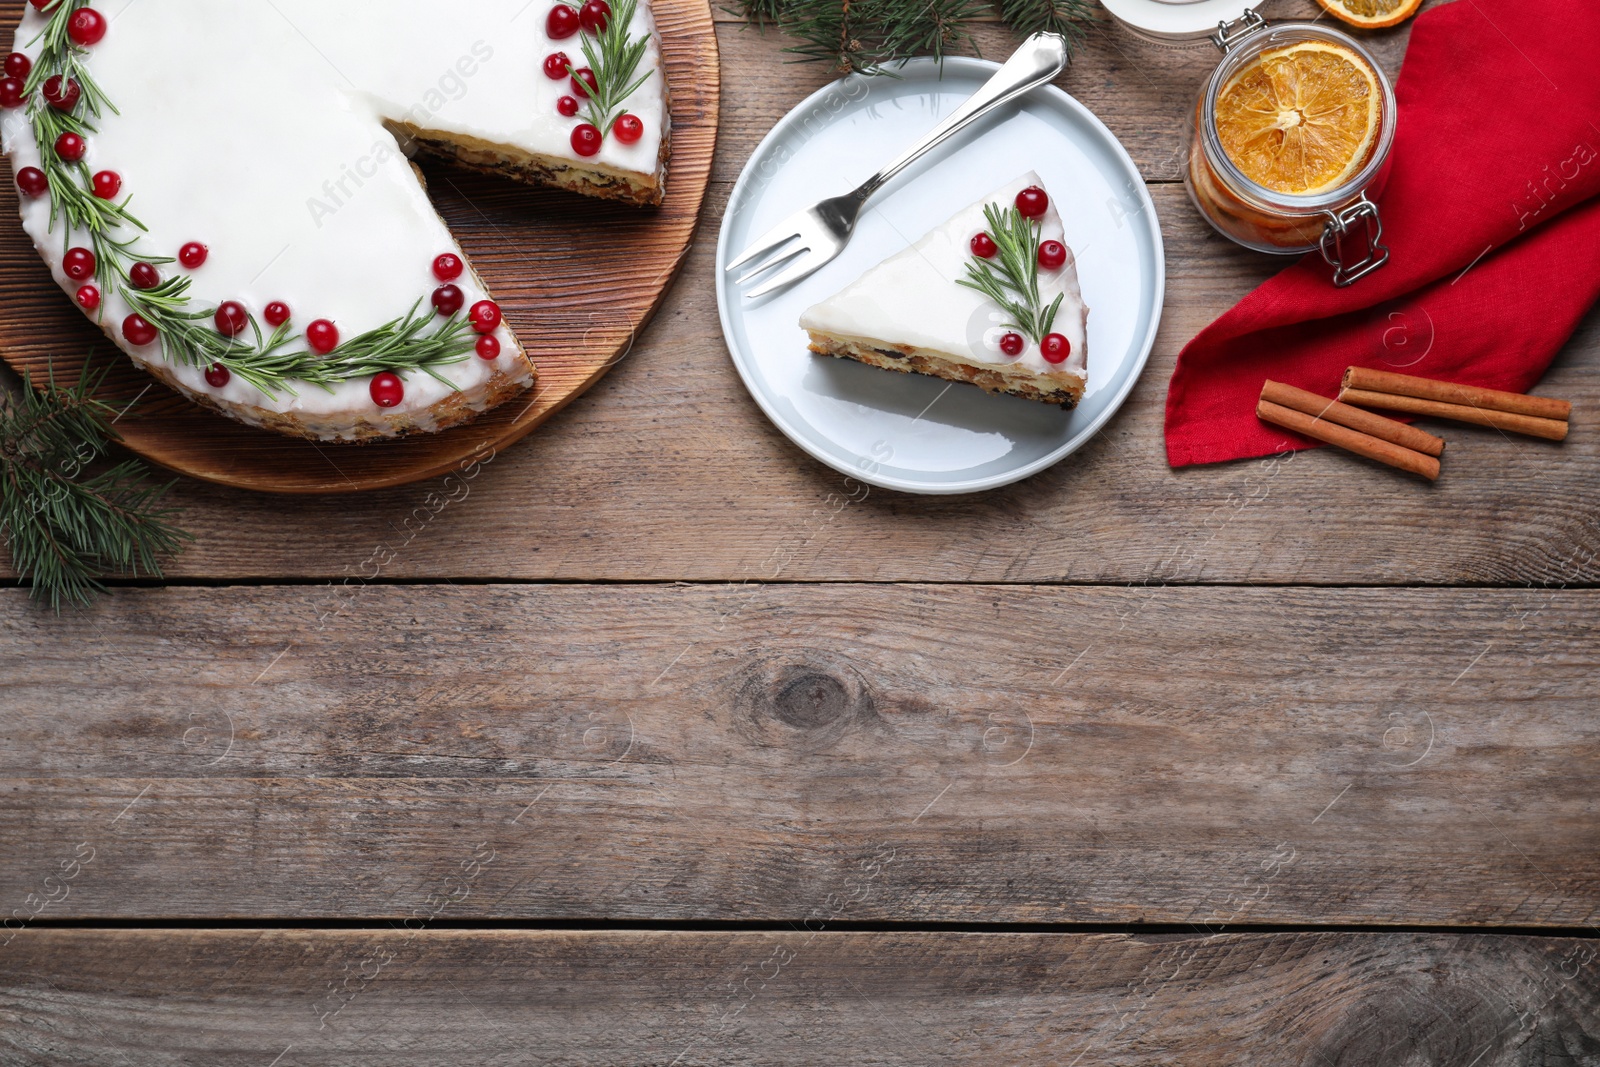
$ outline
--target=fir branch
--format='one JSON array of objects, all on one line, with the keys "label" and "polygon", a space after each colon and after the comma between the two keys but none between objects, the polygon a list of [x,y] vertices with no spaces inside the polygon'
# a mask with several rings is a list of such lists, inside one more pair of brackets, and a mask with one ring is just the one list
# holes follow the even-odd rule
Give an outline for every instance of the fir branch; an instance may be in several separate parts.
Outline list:
[{"label": "fir branch", "polygon": [[1050,332],[1065,294],[1059,294],[1047,308],[1043,303],[1038,278],[1038,256],[1041,228],[1013,206],[1002,210],[996,203],[984,206],[989,235],[997,247],[996,255],[989,260],[974,255],[967,265],[967,277],[957,283],[978,291],[999,305],[1011,317],[1007,326],[1020,331],[1037,345]]},{"label": "fir branch", "polygon": [[169,522],[176,512],[162,504],[170,485],[151,484],[143,465],[130,459],[93,475],[85,472],[90,464],[104,456],[111,442],[119,440],[112,426],[117,413],[92,395],[105,375],[85,367],[76,385],[64,389],[52,379],[40,390],[27,378],[20,396],[0,399],[0,534],[21,577],[32,580],[34,596],[59,611],[64,603],[82,605],[103,588],[100,578],[106,574],[161,576],[161,560],[180,551],[189,536]]},{"label": "fir branch", "polygon": [[[648,47],[649,35],[629,36],[636,9],[636,0],[618,0],[604,29],[595,38],[586,33],[581,35],[581,46],[587,65],[595,76],[596,86],[588,94],[584,117],[605,137],[610,134],[612,121],[621,114],[624,101],[649,78],[649,69],[635,78],[635,73]],[[577,76],[569,63],[568,75]]]},{"label": "fir branch", "polygon": [[1083,25],[1095,20],[1096,4],[1091,0],[996,0],[1003,20],[1019,34],[1029,35],[1039,32],[1050,32],[1062,35],[1068,42],[1069,50],[1087,36]]}]

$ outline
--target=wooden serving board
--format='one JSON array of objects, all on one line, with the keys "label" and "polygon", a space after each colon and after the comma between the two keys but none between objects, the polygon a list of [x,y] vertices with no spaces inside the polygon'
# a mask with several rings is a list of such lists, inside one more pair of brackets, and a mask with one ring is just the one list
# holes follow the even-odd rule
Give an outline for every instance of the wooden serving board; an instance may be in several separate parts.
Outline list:
[{"label": "wooden serving board", "polygon": [[[536,388],[465,426],[441,433],[362,445],[323,443],[294,439],[239,424],[190,403],[134,366],[55,284],[18,221],[17,191],[8,174],[0,189],[0,357],[12,368],[41,382],[53,370],[58,381],[75,381],[88,358],[112,364],[99,396],[116,407],[134,405],[117,426],[128,449],[153,462],[193,478],[258,491],[294,494],[333,494],[395,486],[447,474],[521,439],[582,393],[627,355],[676,274],[689,248],[710,176],[719,113],[720,83],[718,49],[708,0],[654,0],[671,100],[672,136],[665,202],[657,209],[643,209],[478,174],[437,161],[421,161],[433,202],[492,291],[540,371]],[[22,0],[5,0],[6,23],[13,28],[21,15]]]}]

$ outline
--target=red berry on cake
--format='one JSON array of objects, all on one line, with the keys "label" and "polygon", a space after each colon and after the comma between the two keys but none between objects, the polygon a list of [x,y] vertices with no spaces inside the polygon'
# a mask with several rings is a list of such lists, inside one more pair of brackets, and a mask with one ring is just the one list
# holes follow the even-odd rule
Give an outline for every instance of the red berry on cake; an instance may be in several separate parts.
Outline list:
[{"label": "red berry on cake", "polygon": [[980,232],[971,239],[969,247],[973,255],[986,259],[992,258],[998,251],[997,246],[990,235],[985,232]]},{"label": "red berry on cake", "polygon": [[68,35],[78,46],[87,47],[97,44],[104,38],[107,28],[106,18],[93,8],[82,8],[71,15],[68,21]]},{"label": "red berry on cake", "polygon": [[80,307],[87,311],[95,311],[101,303],[101,294],[97,287],[90,285],[84,285],[78,289],[75,298]]},{"label": "red berry on cake", "polygon": [[32,62],[26,54],[19,52],[11,52],[4,61],[4,72],[6,76],[25,80],[32,70]]},{"label": "red berry on cake", "polygon": [[179,259],[183,266],[191,270],[200,268],[208,259],[209,251],[207,246],[199,242],[188,242],[181,247],[179,254]]},{"label": "red berry on cake", "polygon": [[1014,357],[1021,355],[1025,348],[1026,341],[1020,334],[1013,332],[1007,332],[1000,337],[999,346],[1002,352],[1008,356]]},{"label": "red berry on cake", "polygon": [[570,139],[571,147],[576,154],[587,157],[595,155],[600,151],[602,143],[602,135],[596,127],[588,123],[584,123],[577,126],[572,132]]},{"label": "red berry on cake", "polygon": [[478,339],[476,349],[478,356],[487,361],[497,360],[501,352],[501,346],[499,340],[491,334],[485,334]]},{"label": "red berry on cake", "polygon": [[21,106],[26,102],[25,85],[23,79],[15,77],[7,77],[0,80],[0,108],[13,109]]},{"label": "red berry on cake", "polygon": [[92,179],[94,195],[101,199],[110,200],[115,198],[121,190],[122,180],[119,174],[115,171],[105,170],[94,174]]},{"label": "red berry on cake", "polygon": [[498,328],[503,320],[502,312],[497,304],[492,301],[484,300],[474,304],[469,313],[469,319],[474,329],[481,334],[489,334]]},{"label": "red berry on cake", "polygon": [[77,247],[68,250],[63,257],[62,267],[65,274],[74,280],[85,281],[94,276],[97,266],[97,260],[95,254],[87,248]]},{"label": "red berry on cake", "polygon": [[268,325],[276,328],[288,322],[292,317],[290,308],[285,302],[275,301],[268,304],[264,310],[263,316]]},{"label": "red berry on cake", "polygon": [[49,189],[47,177],[41,169],[33,167],[23,167],[16,173],[16,181],[20,190],[29,197],[36,198],[46,195]]},{"label": "red berry on cake", "polygon": [[76,106],[81,96],[81,88],[75,80],[58,75],[54,75],[46,80],[41,88],[45,99],[52,107],[64,111],[70,111]]},{"label": "red berry on cake", "polygon": [[37,10],[43,11],[50,6],[56,0],[29,0]]},{"label": "red berry on cake", "polygon": [[579,12],[565,3],[556,3],[547,16],[547,32],[550,37],[557,40],[568,38],[577,33],[581,27]]},{"label": "red berry on cake", "polygon": [[578,100],[571,96],[561,96],[557,102],[557,109],[560,114],[565,117],[572,117],[577,115],[580,106]]},{"label": "red berry on cake", "polygon": [[227,301],[220,304],[213,318],[218,332],[227,337],[235,337],[244,332],[249,326],[249,316],[244,306],[236,301]]},{"label": "red berry on cake", "polygon": [[440,282],[451,282],[460,278],[464,270],[464,265],[460,258],[453,254],[447,253],[439,256],[433,261],[432,270],[434,275]]},{"label": "red berry on cake", "polygon": [[320,354],[327,354],[331,352],[339,345],[339,332],[337,328],[331,321],[319,319],[314,321],[307,327],[306,334],[307,343],[314,351]]},{"label": "red berry on cake", "polygon": [[604,0],[587,0],[579,11],[580,25],[584,31],[597,35],[604,32],[608,24],[612,13],[610,5]]},{"label": "red berry on cake", "polygon": [[1063,266],[1067,257],[1067,250],[1063,243],[1053,240],[1046,240],[1040,244],[1038,252],[1038,263],[1041,268],[1048,270],[1056,270]]},{"label": "red berry on cake", "polygon": [[637,116],[625,113],[617,117],[613,125],[613,133],[619,142],[626,144],[632,144],[638,142],[643,134],[643,123]]},{"label": "red berry on cake", "polygon": [[123,321],[123,335],[132,345],[141,346],[147,345],[155,341],[158,335],[158,330],[141,316],[137,314],[131,314]]},{"label": "red berry on cake", "polygon": [[370,392],[373,402],[381,408],[391,408],[397,406],[404,399],[404,385],[400,378],[393,373],[383,372],[374,377],[370,386]]},{"label": "red berry on cake", "polygon": [[1020,191],[1015,198],[1015,206],[1022,215],[1028,218],[1039,218],[1045,213],[1049,205],[1049,198],[1043,189],[1037,186],[1029,186]]},{"label": "red berry on cake", "polygon": [[60,159],[69,163],[81,161],[87,151],[87,146],[82,136],[69,132],[60,134],[55,143],[55,151]]},{"label": "red berry on cake", "polygon": [[597,90],[597,79],[592,69],[587,67],[583,67],[575,70],[570,80],[573,91],[577,97],[587,99]]},{"label": "red berry on cake", "polygon": [[432,303],[439,315],[448,317],[460,311],[464,305],[465,299],[462,289],[452,284],[446,284],[436,289],[432,296]]},{"label": "red berry on cake", "polygon": [[225,367],[220,364],[214,364],[204,372],[205,379],[211,387],[221,389],[228,385],[231,379],[231,372]]},{"label": "red berry on cake", "polygon": [[130,283],[136,288],[142,290],[155,289],[161,282],[159,271],[152,264],[141,262],[133,265],[129,270],[128,275]]},{"label": "red berry on cake", "polygon": [[558,81],[567,77],[570,60],[565,52],[555,52],[545,58],[543,62],[543,71],[547,78]]},{"label": "red berry on cake", "polygon": [[1046,361],[1052,364],[1059,364],[1066,361],[1071,354],[1071,344],[1069,339],[1062,334],[1052,333],[1046,335],[1041,342],[1041,354]]}]

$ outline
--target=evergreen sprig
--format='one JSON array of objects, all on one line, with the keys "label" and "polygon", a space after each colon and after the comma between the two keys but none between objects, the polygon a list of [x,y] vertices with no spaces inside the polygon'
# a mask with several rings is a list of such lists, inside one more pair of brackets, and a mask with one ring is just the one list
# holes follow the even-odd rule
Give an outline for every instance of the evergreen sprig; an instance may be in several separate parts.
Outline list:
[{"label": "evergreen sprig", "polygon": [[[622,103],[649,78],[649,70],[635,77],[635,73],[649,43],[648,35],[629,36],[636,9],[636,0],[620,0],[615,5],[604,29],[597,35],[581,34],[581,47],[587,64],[595,77],[596,87],[588,93],[584,116],[604,137],[611,133],[611,122],[623,112]],[[568,72],[575,77],[575,72],[569,63]]]},{"label": "evergreen sprig", "polygon": [[94,397],[104,375],[85,366],[76,385],[61,387],[52,377],[41,390],[26,378],[20,396],[0,395],[0,535],[20,576],[32,581],[34,598],[48,601],[57,612],[65,604],[84,604],[103,587],[101,577],[108,574],[161,576],[161,559],[175,555],[190,537],[169,521],[177,512],[162,503],[171,484],[152,484],[145,466],[131,459],[91,474],[88,468],[106,455],[110,443],[120,439],[112,428],[118,413]]},{"label": "evergreen sprig", "polygon": [[1041,229],[1038,224],[1028,219],[1014,206],[1003,209],[991,202],[984,207],[989,234],[998,248],[992,259],[973,256],[967,265],[967,278],[957,280],[960,285],[979,291],[999,305],[1011,318],[1006,325],[1020,331],[1037,345],[1050,332],[1065,294],[1058,294],[1051,304],[1044,306],[1038,279],[1038,256]]},{"label": "evergreen sprig", "polygon": [[[104,294],[116,293],[158,331],[165,357],[176,364],[204,367],[221,365],[273,398],[282,390],[294,395],[293,381],[330,388],[340,382],[387,372],[423,371],[454,388],[435,368],[460,361],[475,347],[475,333],[461,316],[452,316],[431,333],[426,330],[436,316],[422,311],[420,302],[405,316],[353,338],[324,356],[293,346],[296,339],[284,325],[266,337],[252,315],[253,345],[225,336],[211,326],[216,309],[192,307],[189,277],[171,277],[149,291],[133,288],[127,277],[131,263],[170,264],[172,258],[139,254],[135,247],[146,228],[129,210],[130,197],[116,203],[94,195],[92,174],[86,162],[66,163],[52,149],[59,135],[69,132],[85,137],[95,132],[94,120],[117,109],[88,72],[83,58],[89,53],[71,42],[67,23],[90,0],[58,0],[36,40],[42,48],[27,82],[28,113],[49,187],[52,230],[62,220],[64,249],[72,244],[74,233],[85,233],[97,260],[96,280]],[[43,99],[42,86],[54,75],[77,82],[82,97],[71,112],[55,108]],[[625,51],[616,65],[631,74],[643,52],[643,40],[636,54]],[[624,0],[630,21],[635,0]],[[101,301],[101,324],[108,302]]]}]

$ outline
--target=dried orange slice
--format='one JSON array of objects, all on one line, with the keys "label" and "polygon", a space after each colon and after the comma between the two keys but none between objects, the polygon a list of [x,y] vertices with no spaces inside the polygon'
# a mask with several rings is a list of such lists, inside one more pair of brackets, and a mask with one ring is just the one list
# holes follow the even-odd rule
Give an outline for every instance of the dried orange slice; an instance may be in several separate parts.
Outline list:
[{"label": "dried orange slice", "polygon": [[1383,96],[1374,69],[1359,55],[1345,46],[1312,40],[1265,52],[1235,74],[1218,94],[1215,121],[1223,149],[1235,165],[1251,180],[1269,189],[1293,195],[1315,194],[1340,186],[1359,171],[1370,157],[1381,124]]},{"label": "dried orange slice", "polygon": [[1415,14],[1424,0],[1318,0],[1324,9],[1346,23],[1363,28],[1381,28],[1394,26]]}]

